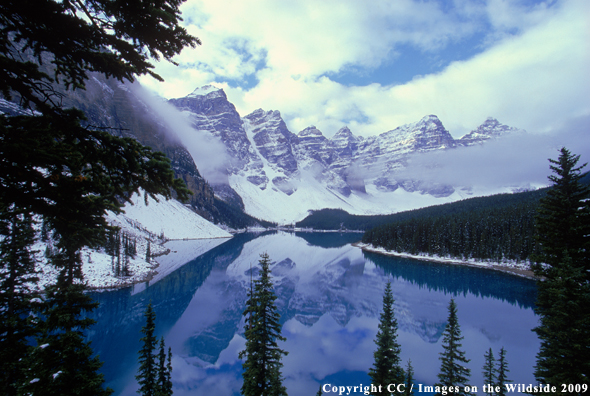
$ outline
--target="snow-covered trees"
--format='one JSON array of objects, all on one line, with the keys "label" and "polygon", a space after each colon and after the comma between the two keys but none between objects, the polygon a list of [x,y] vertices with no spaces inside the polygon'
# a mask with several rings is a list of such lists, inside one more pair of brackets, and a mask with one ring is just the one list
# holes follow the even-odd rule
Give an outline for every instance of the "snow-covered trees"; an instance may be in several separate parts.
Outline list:
[{"label": "snow-covered trees", "polygon": [[35,239],[35,233],[31,216],[27,211],[20,212],[14,205],[8,206],[2,206],[0,201],[0,226],[1,232],[0,247],[0,394],[9,396],[16,395],[18,384],[22,382],[25,373],[26,363],[21,359],[14,359],[15,356],[22,357],[27,356],[31,351],[27,338],[35,335],[36,329],[31,322],[32,318],[29,314],[32,305],[31,301],[39,295],[30,287],[36,280],[34,255],[29,250]]}]

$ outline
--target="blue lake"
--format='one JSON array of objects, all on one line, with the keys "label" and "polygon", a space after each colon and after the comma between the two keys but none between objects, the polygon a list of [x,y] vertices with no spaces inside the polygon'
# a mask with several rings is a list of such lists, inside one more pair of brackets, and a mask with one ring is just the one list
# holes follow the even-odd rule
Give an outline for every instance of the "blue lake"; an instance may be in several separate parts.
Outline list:
[{"label": "blue lake", "polygon": [[439,355],[450,299],[455,298],[467,358],[471,359],[471,382],[482,395],[484,354],[491,346],[497,357],[502,346],[506,349],[511,379],[518,383],[535,383],[532,373],[539,342],[532,330],[539,322],[533,311],[536,289],[534,281],[490,270],[388,257],[363,252],[349,244],[361,238],[359,234],[313,233],[280,233],[242,234],[228,240],[210,241],[172,241],[167,245],[174,253],[159,258],[161,269],[176,268],[165,276],[158,276],[150,282],[119,290],[91,293],[101,306],[91,314],[98,322],[88,334],[94,349],[105,363],[102,369],[108,386],[115,390],[115,395],[136,395],[135,375],[145,308],[151,300],[156,314],[156,334],[165,338],[166,345],[172,347],[174,395],[240,395],[242,362],[237,355],[244,347],[242,314],[250,281],[250,267],[256,268],[260,254],[267,251],[273,263],[271,269],[286,342],[280,346],[290,354],[283,358],[283,374],[288,392],[292,396],[316,394],[319,385],[348,386],[371,384],[367,372],[373,363],[374,344],[385,285],[389,279],[392,285],[403,366],[411,359],[417,381],[426,385],[435,384],[440,366]]}]

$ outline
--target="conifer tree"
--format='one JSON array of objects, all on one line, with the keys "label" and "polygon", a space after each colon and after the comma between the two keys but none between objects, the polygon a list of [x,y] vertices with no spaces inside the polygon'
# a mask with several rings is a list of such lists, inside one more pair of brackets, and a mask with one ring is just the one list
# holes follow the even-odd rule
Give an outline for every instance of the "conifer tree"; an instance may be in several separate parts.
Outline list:
[{"label": "conifer tree", "polygon": [[322,396],[323,394],[322,390],[322,386],[320,384],[318,392],[317,391],[316,396]]},{"label": "conifer tree", "polygon": [[[28,216],[39,215],[54,232],[57,243],[50,262],[60,271],[56,282],[46,289],[35,353],[19,357],[29,359],[28,381],[23,385],[28,393],[50,395],[97,395],[110,393],[102,389],[102,376],[96,373],[101,363],[84,340],[83,333],[93,322],[82,315],[97,307],[85,293],[80,254],[82,247],[101,247],[108,226],[104,217],[107,210],[119,212],[131,193],[143,188],[150,197],[162,193],[169,199],[175,189],[180,200],[187,198],[188,191],[182,181],[174,178],[174,172],[164,154],[154,152],[132,139],[113,136],[106,132],[87,127],[81,111],[63,108],[56,84],[61,83],[64,89],[83,89],[89,72],[97,72],[109,77],[132,81],[136,75],[149,74],[161,80],[152,70],[151,59],[163,58],[169,60],[187,45],[195,46],[199,41],[179,26],[181,1],[173,0],[135,2],[100,0],[63,1],[41,0],[35,2],[7,0],[0,6],[0,95],[6,99],[17,98],[33,114],[10,117],[0,114],[0,208],[12,208]],[[2,229],[2,238],[8,236]]]},{"label": "conifer tree", "polygon": [[171,347],[169,347],[168,350],[167,358],[166,373],[166,380],[164,383],[163,388],[162,388],[165,396],[169,396],[173,394],[173,390],[172,375],[172,356]]},{"label": "conifer tree", "polygon": [[99,357],[95,356],[89,342],[84,340],[84,332],[96,321],[82,316],[82,312],[92,311],[98,305],[86,294],[84,285],[78,284],[65,285],[65,279],[61,275],[57,284],[46,287],[44,300],[41,306],[41,316],[46,320],[39,322],[40,333],[36,338],[37,346],[25,360],[30,368],[24,389],[26,394],[40,394],[50,396],[88,395],[107,396],[111,394],[112,390],[103,388],[104,378],[98,371],[102,365]]},{"label": "conifer tree", "polygon": [[146,262],[150,263],[151,257],[151,245],[149,240],[147,241],[146,256]]},{"label": "conifer tree", "polygon": [[382,391],[374,394],[387,395],[391,393],[387,391],[387,385],[404,383],[405,376],[403,370],[400,365],[401,357],[400,359],[401,348],[397,340],[397,321],[394,314],[394,300],[392,294],[391,284],[389,281],[386,286],[383,298],[383,310],[380,316],[379,329],[377,333],[375,342],[378,348],[374,353],[374,362],[373,367],[369,369],[369,374],[375,386],[381,386]]},{"label": "conifer tree", "polygon": [[412,396],[414,395],[413,386],[414,374],[414,370],[410,359],[409,359],[407,364],[406,371],[405,388],[404,392],[404,396]]},{"label": "conifer tree", "polygon": [[27,211],[21,213],[13,207],[0,207],[0,227],[4,238],[0,239],[0,304],[0,394],[9,396],[16,395],[17,387],[24,382],[26,365],[22,359],[14,358],[29,355],[31,348],[26,338],[33,336],[37,330],[31,323],[30,313],[33,299],[38,297],[38,293],[29,286],[37,281],[35,266],[34,252],[29,251],[29,247],[35,242],[35,232],[33,228],[33,221]]},{"label": "conifer tree", "polygon": [[464,386],[469,385],[468,381],[470,377],[470,369],[465,366],[470,360],[465,357],[465,352],[460,349],[462,345],[460,342],[463,338],[458,321],[457,312],[457,308],[453,298],[449,304],[449,314],[446,327],[443,333],[443,352],[440,353],[441,368],[438,377],[440,381],[434,385],[441,387],[458,387],[459,391],[455,395],[470,395],[472,394],[464,391]]},{"label": "conifer tree", "polygon": [[557,160],[550,159],[551,169],[555,174],[548,177],[553,184],[541,203],[537,219],[537,238],[541,246],[541,252],[535,259],[534,272],[544,279],[537,282],[538,287],[536,311],[540,316],[540,325],[534,329],[541,342],[534,373],[539,382],[554,384],[590,384],[590,302],[590,199],[590,188],[580,182],[583,175],[581,171],[586,165],[577,166],[580,156],[571,154],[566,148],[562,148]]},{"label": "conifer tree", "polygon": [[146,322],[141,331],[144,335],[141,339],[142,343],[138,359],[140,364],[136,378],[140,386],[138,393],[143,396],[157,396],[158,387],[157,380],[158,368],[154,352],[157,345],[157,340],[154,334],[155,330],[155,314],[153,310],[151,302],[150,302],[145,312]]},{"label": "conifer tree", "polygon": [[[487,385],[489,390],[489,387],[496,387],[496,371],[495,360],[492,349],[491,347],[484,355],[484,360],[483,373],[482,371],[484,381],[484,385]],[[487,392],[488,396],[492,396],[494,392],[491,390]]]},{"label": "conifer tree", "polygon": [[508,379],[507,375],[509,371],[508,368],[508,364],[506,360],[506,352],[503,346],[500,351],[497,368],[496,370],[497,376],[497,381],[496,385],[499,387],[500,391],[496,393],[496,396],[506,396],[508,392],[505,385],[513,381]]},{"label": "conifer tree", "polygon": [[270,259],[267,253],[262,253],[259,262],[261,267],[260,278],[254,281],[254,288],[249,292],[245,310],[243,314],[246,318],[246,326],[245,330],[246,346],[239,354],[240,359],[245,359],[244,365],[242,393],[245,396],[277,396],[286,395],[286,389],[282,384],[282,375],[280,370],[283,365],[281,361],[282,356],[289,354],[278,347],[278,342],[287,340],[281,336],[281,326],[279,322],[280,317],[275,304],[276,297],[270,277]]},{"label": "conifer tree", "polygon": [[171,364],[171,348],[168,349],[168,361],[166,360],[167,358],[165,349],[164,338],[161,336],[158,357],[157,382],[157,389],[156,396],[171,396],[173,393],[172,389],[171,372],[172,367]]}]

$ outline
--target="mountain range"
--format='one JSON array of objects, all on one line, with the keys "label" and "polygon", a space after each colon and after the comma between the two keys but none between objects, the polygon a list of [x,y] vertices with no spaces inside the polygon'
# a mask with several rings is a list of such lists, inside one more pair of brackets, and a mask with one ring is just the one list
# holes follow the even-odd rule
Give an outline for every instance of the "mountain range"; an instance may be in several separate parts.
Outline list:
[{"label": "mountain range", "polygon": [[[342,209],[352,214],[386,214],[459,200],[471,195],[483,195],[467,186],[433,182],[415,172],[410,176],[403,172],[415,156],[426,153],[466,149],[506,135],[523,131],[502,124],[490,117],[480,127],[455,140],[436,115],[428,115],[416,122],[404,125],[375,136],[357,136],[345,125],[329,138],[313,125],[295,133],[289,130],[279,111],[258,109],[242,117],[222,89],[210,85],[198,88],[185,97],[167,100],[168,104],[177,113],[164,116],[167,111],[156,111],[158,106],[135,84],[125,84],[94,74],[87,83],[85,90],[64,91],[64,105],[84,110],[90,126],[110,129],[113,134],[135,138],[143,144],[165,153],[171,160],[176,175],[184,180],[193,193],[189,205],[201,216],[217,224],[223,224],[231,228],[242,228],[255,225],[291,224],[304,218],[312,211],[328,208]],[[10,115],[19,114],[18,106],[2,100],[0,111]],[[202,174],[215,155],[216,174]],[[199,152],[190,150],[201,145]],[[171,118],[178,118],[179,122],[171,122]],[[201,158],[209,150],[212,154]]]},{"label": "mountain range", "polygon": [[401,176],[412,155],[477,145],[510,133],[517,133],[522,131],[502,124],[493,118],[488,118],[482,125],[459,139],[454,139],[436,115],[427,115],[417,122],[401,126],[376,136],[357,136],[345,125],[329,139],[315,126],[310,126],[295,134],[289,130],[279,111],[267,111],[260,109],[241,117],[222,89],[209,85],[197,89],[185,97],[168,101],[186,115],[195,130],[208,132],[223,144],[228,155],[224,171],[226,178],[211,185],[213,189],[220,197],[227,193],[229,187],[239,195],[247,213],[255,217],[284,224],[300,220],[312,210],[327,208],[340,208],[355,214],[382,214],[460,199],[471,193],[467,186],[454,186]]}]

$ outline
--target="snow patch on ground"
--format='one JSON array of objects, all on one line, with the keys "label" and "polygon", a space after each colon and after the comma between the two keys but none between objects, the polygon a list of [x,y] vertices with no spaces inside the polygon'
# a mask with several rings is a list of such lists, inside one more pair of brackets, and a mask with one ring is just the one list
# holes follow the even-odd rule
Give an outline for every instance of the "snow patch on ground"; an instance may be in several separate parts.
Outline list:
[{"label": "snow patch on ground", "polygon": [[[194,248],[190,254],[198,253],[202,254],[227,240],[231,234],[204,219],[176,200],[167,200],[161,196],[157,196],[159,203],[150,197],[146,206],[143,194],[134,194],[131,198],[132,204],[127,204],[124,208],[124,213],[117,215],[110,212],[106,216],[109,224],[120,227],[122,231],[135,240],[137,253],[134,258],[130,258],[128,266],[130,276],[114,276],[114,259],[102,249],[96,250],[84,248],[82,254],[84,280],[90,288],[110,288],[128,285],[150,279],[160,279],[178,267],[182,257],[171,261],[166,256],[171,250],[175,250],[173,241],[163,244],[167,240],[199,240],[193,242]],[[55,282],[58,272],[49,262],[46,253],[49,242],[39,240],[32,248],[38,261],[39,279],[38,287],[43,288]],[[152,258],[149,262],[145,260],[149,241]]]},{"label": "snow patch on ground", "polygon": [[134,194],[131,198],[132,205],[127,204],[124,209],[125,213],[117,216],[111,213],[108,216],[109,221],[113,220],[122,223],[126,222],[132,225],[136,223],[140,224],[147,230],[157,235],[162,235],[167,239],[194,239],[217,238],[226,238],[231,237],[231,234],[203,218],[176,200],[167,200],[162,196],[157,196],[158,202],[152,198],[148,198],[148,204],[146,205],[144,195],[140,194]]}]

